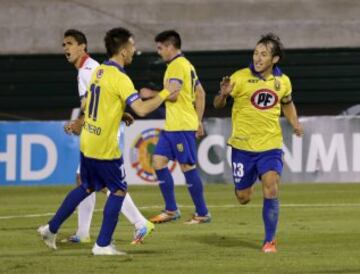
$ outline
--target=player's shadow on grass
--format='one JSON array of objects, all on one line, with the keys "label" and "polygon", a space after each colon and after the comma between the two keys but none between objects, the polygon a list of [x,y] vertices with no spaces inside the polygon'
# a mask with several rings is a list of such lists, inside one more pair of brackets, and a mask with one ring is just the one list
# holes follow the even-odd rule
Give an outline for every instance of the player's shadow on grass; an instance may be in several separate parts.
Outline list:
[{"label": "player's shadow on grass", "polygon": [[258,250],[260,248],[259,244],[255,244],[257,243],[253,241],[244,240],[239,237],[234,237],[226,235],[212,234],[209,234],[205,235],[193,235],[195,236],[189,235],[183,237],[187,240],[194,242],[198,242],[204,244],[220,247],[241,247]]}]

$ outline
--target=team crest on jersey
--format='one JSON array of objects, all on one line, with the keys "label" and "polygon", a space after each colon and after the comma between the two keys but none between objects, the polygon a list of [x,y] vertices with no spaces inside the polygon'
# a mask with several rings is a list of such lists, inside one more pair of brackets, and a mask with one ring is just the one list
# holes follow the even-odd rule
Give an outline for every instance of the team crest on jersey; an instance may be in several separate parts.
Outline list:
[{"label": "team crest on jersey", "polygon": [[267,109],[271,108],[276,105],[276,104],[278,101],[278,97],[276,93],[274,91],[266,89],[260,89],[262,90],[258,90],[252,95],[251,100],[252,105],[258,109],[264,110]]},{"label": "team crest on jersey", "polygon": [[178,151],[181,152],[185,151],[184,150],[184,147],[182,143],[178,143],[176,146]]},{"label": "team crest on jersey", "polygon": [[[159,135],[161,130],[157,128],[150,128],[143,131],[135,138],[134,142],[131,147],[130,152],[130,157],[131,167],[136,170],[136,175],[145,181],[151,183],[157,182],[155,172],[152,166],[152,156],[159,138]],[[170,171],[172,172],[176,166],[176,162],[170,162]]]},{"label": "team crest on jersey", "polygon": [[100,79],[103,75],[103,71],[104,73],[103,69],[99,69],[96,74],[97,78]]}]

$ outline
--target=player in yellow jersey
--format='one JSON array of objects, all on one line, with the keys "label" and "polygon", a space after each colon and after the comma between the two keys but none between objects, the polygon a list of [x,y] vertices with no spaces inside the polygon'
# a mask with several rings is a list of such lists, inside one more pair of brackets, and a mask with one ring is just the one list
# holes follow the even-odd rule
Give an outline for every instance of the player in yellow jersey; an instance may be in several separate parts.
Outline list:
[{"label": "player in yellow jersey", "polygon": [[[89,56],[87,52],[87,40],[85,34],[78,30],[70,29],[64,32],[63,47],[66,58],[71,63],[78,69],[78,89],[80,102],[86,101],[85,94],[90,83],[93,72],[100,64]],[[135,228],[132,244],[136,244],[143,243],[145,237],[151,234],[154,229],[154,225],[145,218],[136,206],[129,192],[127,192],[123,204],[121,211],[128,220]],[[68,241],[75,243],[85,243],[90,242],[90,230],[91,222],[95,205],[96,197],[94,192],[81,202],[77,208],[78,218],[78,228],[75,234],[70,236]],[[120,149],[123,150],[125,125],[129,125],[133,123],[134,119],[130,114],[125,112],[120,127],[118,134]],[[81,111],[78,119],[68,122],[65,126],[65,131],[70,134],[79,134],[83,120],[83,114]],[[76,176],[77,185],[81,185],[80,174],[80,166],[79,164]],[[79,132],[73,132],[73,128],[77,128]],[[67,241],[66,239],[61,241]]]},{"label": "player in yellow jersey", "polygon": [[81,185],[70,192],[54,216],[47,225],[41,226],[38,230],[46,245],[56,250],[56,234],[61,225],[73,212],[79,203],[94,191],[99,191],[106,188],[111,191],[104,208],[103,221],[98,238],[92,250],[93,255],[124,255],[125,253],[117,250],[111,242],[113,234],[127,189],[122,154],[119,148],[117,136],[121,119],[124,113],[125,106],[129,105],[138,116],[144,116],[157,108],[167,99],[177,95],[179,91],[175,84],[165,83],[165,89],[152,99],[145,101],[141,100],[131,80],[125,72],[124,67],[132,62],[135,49],[134,41],[132,35],[128,30],[121,28],[116,28],[107,32],[104,40],[107,53],[110,59],[97,67],[91,79],[86,101],[85,120],[80,139],[81,161]]},{"label": "player in yellow jersey", "polygon": [[180,92],[174,100],[165,102],[166,110],[166,118],[164,130],[160,134],[159,139],[153,157],[153,165],[159,182],[159,186],[165,202],[165,210],[160,214],[150,219],[153,223],[161,223],[171,221],[180,218],[180,212],[177,207],[174,191],[174,184],[172,176],[169,171],[168,166],[169,160],[177,160],[185,177],[188,189],[195,206],[195,213],[192,218],[186,223],[191,224],[197,224],[210,222],[211,218],[206,205],[203,193],[203,187],[201,179],[196,168],[196,134],[199,136],[203,135],[202,121],[205,105],[205,93],[198,78],[194,67],[185,57],[181,51],[181,39],[179,34],[173,30],[168,30],[158,34],[155,39],[158,53],[167,64],[167,69],[164,76],[164,84],[168,82],[179,84]]},{"label": "player in yellow jersey", "polygon": [[283,166],[282,135],[279,119],[281,111],[292,126],[296,135],[300,137],[303,133],[303,126],[299,123],[295,106],[292,100],[292,90],[289,78],[282,73],[278,65],[283,55],[283,47],[279,37],[271,33],[261,37],[257,44],[253,53],[253,60],[249,67],[237,71],[229,77],[224,77],[220,85],[220,91],[214,100],[214,108],[221,108],[226,105],[227,97],[231,96],[234,101],[232,109],[232,133],[228,143],[232,148],[232,169],[236,195],[240,204],[246,204],[250,201],[253,190],[253,185],[259,176],[261,181],[264,199],[263,208],[263,217],[265,229],[265,237],[262,250],[266,252],[276,252],[275,238],[279,212],[278,189]]}]

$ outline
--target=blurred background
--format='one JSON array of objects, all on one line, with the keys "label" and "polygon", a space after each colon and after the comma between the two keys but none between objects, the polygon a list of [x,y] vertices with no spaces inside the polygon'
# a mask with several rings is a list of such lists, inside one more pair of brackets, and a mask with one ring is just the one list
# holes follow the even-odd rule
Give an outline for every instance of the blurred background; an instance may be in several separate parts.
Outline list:
[{"label": "blurred background", "polygon": [[226,110],[216,111],[212,106],[212,99],[218,91],[220,78],[248,65],[255,45],[261,34],[273,32],[279,35],[286,47],[286,56],[281,68],[292,79],[295,102],[301,115],[337,115],[360,102],[360,30],[360,2],[355,0],[194,0],[187,1],[139,0],[105,0],[101,1],[89,0],[71,0],[59,1],[53,0],[11,1],[1,0],[0,5],[0,34],[1,38],[0,57],[0,120],[57,120],[68,119],[73,108],[78,106],[76,79],[77,72],[64,58],[61,45],[64,31],[69,28],[79,29],[87,35],[90,55],[101,62],[107,58],[104,54],[103,38],[106,31],[112,27],[123,26],[134,32],[138,50],[142,52],[127,70],[138,90],[142,87],[161,87],[162,77],[165,66],[155,52],[154,37],[157,33],[165,29],[177,29],[183,38],[183,49],[187,56],[197,69],[198,74],[207,93],[206,117],[222,117],[230,115],[230,105]]},{"label": "blurred background", "polygon": [[[11,1],[1,0],[0,5],[0,121],[0,169],[0,184],[20,184],[73,183],[79,155],[78,138],[66,136],[62,129],[63,123],[70,118],[73,109],[79,106],[77,86],[77,71],[65,58],[62,47],[63,32],[71,27],[83,31],[88,39],[88,49],[91,56],[100,62],[106,59],[103,40],[106,30],[120,26],[127,28],[134,34],[138,52],[133,63],[126,69],[138,90],[145,87],[161,90],[163,74],[166,66],[155,52],[154,36],[165,29],[175,29],[182,35],[184,54],[194,65],[207,94],[204,124],[208,135],[199,142],[198,159],[203,178],[207,182],[231,182],[231,163],[226,142],[231,130],[231,103],[225,109],[214,110],[212,102],[219,89],[219,83],[222,77],[248,65],[252,57],[252,51],[261,35],[270,32],[279,35],[285,47],[285,58],[280,66],[292,81],[294,101],[305,127],[305,136],[301,139],[294,138],[286,121],[280,120],[284,129],[285,170],[283,178],[288,182],[347,182],[360,181],[360,129],[359,116],[352,116],[360,113],[360,0],[191,0],[187,1],[141,0],[53,0]],[[151,151],[140,151],[141,147],[154,147],[161,121],[146,122],[138,121],[136,125],[126,131],[124,155],[128,172],[129,182],[148,183],[144,178],[153,177],[151,165]],[[137,147],[133,141],[141,140],[143,132],[152,132],[153,143]],[[156,111],[146,118],[163,118],[161,111]],[[175,168],[177,182],[184,182],[180,171]],[[137,174],[144,171],[145,175]],[[134,167],[140,161],[141,165]]]}]

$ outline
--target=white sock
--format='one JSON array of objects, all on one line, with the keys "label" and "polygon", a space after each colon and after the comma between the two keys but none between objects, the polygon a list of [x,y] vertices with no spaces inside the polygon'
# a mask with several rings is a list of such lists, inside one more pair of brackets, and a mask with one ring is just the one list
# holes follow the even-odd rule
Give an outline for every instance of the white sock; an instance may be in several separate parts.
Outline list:
[{"label": "white sock", "polygon": [[96,199],[95,192],[93,192],[93,193],[83,200],[78,206],[78,229],[76,235],[82,238],[85,238],[90,236],[90,227],[94,209],[95,207],[95,203]]},{"label": "white sock", "polygon": [[141,213],[134,203],[129,193],[127,193],[123,202],[122,206],[121,211],[124,215],[129,221],[129,222],[133,224],[137,229],[146,224],[147,220]]}]

